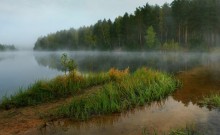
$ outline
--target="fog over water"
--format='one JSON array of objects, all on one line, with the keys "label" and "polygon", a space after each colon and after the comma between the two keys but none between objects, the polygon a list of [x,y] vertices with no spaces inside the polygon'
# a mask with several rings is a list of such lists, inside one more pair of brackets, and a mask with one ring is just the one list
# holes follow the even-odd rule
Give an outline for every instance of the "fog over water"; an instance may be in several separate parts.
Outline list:
[{"label": "fog over water", "polygon": [[[75,60],[78,66],[78,70],[83,73],[94,72],[107,71],[113,67],[120,69],[129,68],[131,72],[140,67],[145,66],[174,74],[183,71],[189,70],[195,67],[202,66],[208,66],[211,68],[217,69],[220,62],[220,53],[179,53],[171,52],[167,53],[163,52],[109,52],[87,51],[71,51],[66,53]],[[27,88],[31,84],[40,79],[49,79],[54,77],[57,75],[63,74],[62,69],[60,62],[60,58],[63,52],[45,52],[20,51],[16,52],[4,52],[0,53],[0,97],[4,96],[5,94],[9,95],[14,93],[19,90],[19,87]]]}]

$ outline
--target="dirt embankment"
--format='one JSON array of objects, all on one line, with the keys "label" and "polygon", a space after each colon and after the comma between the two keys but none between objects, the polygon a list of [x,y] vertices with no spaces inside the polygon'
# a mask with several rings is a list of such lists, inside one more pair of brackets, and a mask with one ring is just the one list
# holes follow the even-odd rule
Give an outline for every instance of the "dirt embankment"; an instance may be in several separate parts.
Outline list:
[{"label": "dirt embankment", "polygon": [[12,109],[7,111],[5,110],[1,110],[0,113],[0,135],[12,135],[16,134],[21,135],[25,134],[27,130],[29,130],[33,128],[40,128],[46,125],[46,122],[43,118],[42,120],[42,115],[45,114],[63,104],[70,102],[72,98],[70,97],[66,99],[62,99],[58,101],[55,101],[51,103],[46,103],[44,104],[31,107],[28,107],[16,109]]},{"label": "dirt embankment", "polygon": [[[48,121],[41,117],[44,116],[55,109],[60,106],[68,103],[71,102],[72,98],[73,97],[69,97],[65,99],[59,99],[59,100],[48,103],[46,103],[35,106],[20,108],[8,110],[0,110],[0,135],[22,135],[26,134],[28,130],[34,129],[38,128],[37,129],[45,128],[43,127],[47,126]],[[88,92],[99,88],[102,86],[96,86],[83,90],[77,94],[83,94],[81,93]]]}]

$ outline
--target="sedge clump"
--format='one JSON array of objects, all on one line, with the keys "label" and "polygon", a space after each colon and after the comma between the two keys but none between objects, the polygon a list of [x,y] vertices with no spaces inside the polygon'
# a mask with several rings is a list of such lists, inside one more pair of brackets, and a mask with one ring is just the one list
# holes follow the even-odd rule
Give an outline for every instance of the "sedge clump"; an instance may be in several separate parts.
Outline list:
[{"label": "sedge clump", "polygon": [[129,75],[129,68],[123,69],[125,70],[120,70],[113,68],[111,68],[108,73],[109,73],[110,78],[115,81],[119,81],[123,79],[125,77]]}]

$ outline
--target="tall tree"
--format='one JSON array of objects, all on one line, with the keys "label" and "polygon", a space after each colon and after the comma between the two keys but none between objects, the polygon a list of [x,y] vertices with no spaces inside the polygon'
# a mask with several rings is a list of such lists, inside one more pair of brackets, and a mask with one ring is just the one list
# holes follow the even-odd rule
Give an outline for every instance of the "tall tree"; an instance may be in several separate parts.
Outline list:
[{"label": "tall tree", "polygon": [[143,43],[142,44],[143,40],[143,33],[144,33],[143,29],[144,25],[143,22],[143,18],[142,9],[141,8],[137,8],[135,12],[135,18],[136,22],[137,26],[136,24],[137,28],[136,27],[137,31],[138,35],[137,34],[138,38],[138,41],[140,46],[142,47]]},{"label": "tall tree", "polygon": [[180,44],[182,42],[182,38],[180,37],[184,37],[181,35],[182,31],[184,32],[185,30],[185,42],[187,45],[188,37],[188,17],[189,13],[188,10],[190,2],[190,0],[174,0],[171,4],[173,16],[176,22],[178,28],[177,32],[178,30],[178,40]]},{"label": "tall tree", "polygon": [[155,46],[156,42],[156,34],[152,26],[151,26],[147,29],[146,34],[146,41],[148,48],[153,48]]}]

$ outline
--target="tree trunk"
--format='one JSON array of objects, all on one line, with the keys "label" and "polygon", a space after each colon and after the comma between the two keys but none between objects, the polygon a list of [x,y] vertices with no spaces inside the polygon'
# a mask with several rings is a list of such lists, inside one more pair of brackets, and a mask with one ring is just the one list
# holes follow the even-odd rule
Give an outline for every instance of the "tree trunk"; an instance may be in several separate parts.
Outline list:
[{"label": "tree trunk", "polygon": [[188,26],[186,24],[185,33],[185,43],[187,46],[188,42]]},{"label": "tree trunk", "polygon": [[140,42],[139,40],[140,43],[141,48],[142,46],[142,35],[140,31],[139,38]]},{"label": "tree trunk", "polygon": [[214,32],[212,32],[212,36],[211,41],[212,44],[210,45],[214,46],[215,40],[215,36]]},{"label": "tree trunk", "polygon": [[119,47],[121,47],[121,39],[119,35],[118,37]]},{"label": "tree trunk", "polygon": [[165,39],[167,43],[168,37],[168,30],[166,30],[166,39]]},{"label": "tree trunk", "polygon": [[104,32],[103,28],[101,28],[103,37],[104,39],[104,43],[107,45],[106,37]]},{"label": "tree trunk", "polygon": [[178,35],[179,45],[181,42],[181,27],[179,23],[179,25]]}]

